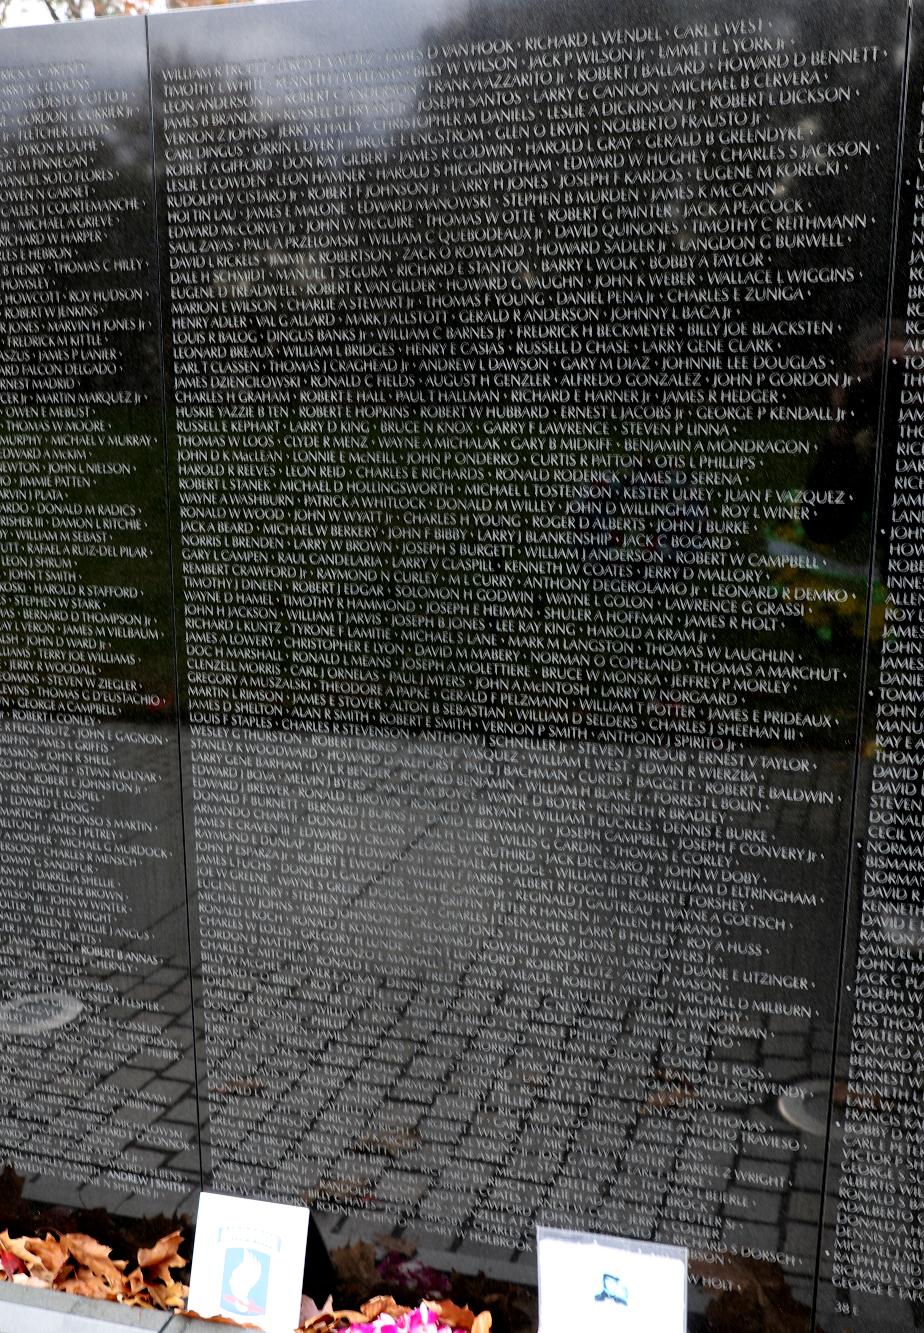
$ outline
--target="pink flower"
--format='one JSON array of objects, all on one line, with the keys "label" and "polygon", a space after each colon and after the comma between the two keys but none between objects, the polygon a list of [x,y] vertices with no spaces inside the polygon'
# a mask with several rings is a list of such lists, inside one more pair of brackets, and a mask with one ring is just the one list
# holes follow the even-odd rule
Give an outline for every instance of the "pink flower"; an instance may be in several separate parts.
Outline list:
[{"label": "pink flower", "polygon": [[380,1315],[372,1323],[352,1325],[351,1333],[422,1333],[454,1333],[450,1326],[442,1323],[438,1315],[425,1301],[418,1308],[400,1316],[385,1314]]}]

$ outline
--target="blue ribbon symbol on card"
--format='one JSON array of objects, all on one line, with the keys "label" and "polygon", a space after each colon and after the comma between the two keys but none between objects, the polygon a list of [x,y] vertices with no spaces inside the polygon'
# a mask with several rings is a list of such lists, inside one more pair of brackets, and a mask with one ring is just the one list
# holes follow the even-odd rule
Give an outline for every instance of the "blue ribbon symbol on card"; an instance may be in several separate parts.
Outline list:
[{"label": "blue ribbon symbol on card", "polygon": [[629,1306],[629,1294],[626,1284],[617,1276],[610,1274],[604,1274],[602,1280],[602,1290],[595,1296],[596,1302],[611,1301],[623,1306]]},{"label": "blue ribbon symbol on card", "polygon": [[267,1309],[271,1255],[265,1251],[249,1247],[233,1246],[226,1249],[220,1300],[221,1309],[235,1315],[264,1315]]}]

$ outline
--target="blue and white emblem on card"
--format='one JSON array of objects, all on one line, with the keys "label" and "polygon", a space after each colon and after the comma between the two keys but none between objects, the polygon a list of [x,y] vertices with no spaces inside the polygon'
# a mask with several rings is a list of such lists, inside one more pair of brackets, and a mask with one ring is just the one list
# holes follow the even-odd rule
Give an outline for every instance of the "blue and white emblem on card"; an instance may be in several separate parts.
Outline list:
[{"label": "blue and white emblem on card", "polygon": [[272,1256],[265,1251],[251,1247],[230,1246],[226,1249],[221,1294],[221,1308],[224,1313],[250,1316],[266,1314]]},{"label": "blue and white emblem on card", "polygon": [[604,1273],[601,1280],[601,1288],[596,1297],[597,1302],[609,1300],[624,1306],[629,1306],[629,1295],[627,1285],[616,1274]]},{"label": "blue and white emblem on card", "polygon": [[596,1234],[539,1228],[537,1234],[539,1281],[539,1333],[573,1333],[576,1327],[587,1333],[687,1333],[687,1251],[682,1248]]},{"label": "blue and white emblem on card", "polygon": [[200,1196],[189,1296],[189,1310],[205,1318],[217,1316],[262,1329],[267,1333],[291,1333],[299,1321],[309,1214],[309,1209],[208,1193]]}]

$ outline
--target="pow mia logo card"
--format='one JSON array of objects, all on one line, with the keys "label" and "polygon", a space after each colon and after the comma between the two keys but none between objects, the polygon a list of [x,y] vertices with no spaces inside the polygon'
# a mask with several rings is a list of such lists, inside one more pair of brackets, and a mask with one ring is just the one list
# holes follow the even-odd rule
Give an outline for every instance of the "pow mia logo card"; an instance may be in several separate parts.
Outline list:
[{"label": "pow mia logo card", "polygon": [[202,1317],[222,1316],[240,1323],[254,1325],[270,1333],[290,1333],[298,1325],[309,1214],[309,1209],[207,1193],[200,1195],[188,1308]]},{"label": "pow mia logo card", "polygon": [[587,1333],[685,1333],[687,1313],[687,1251],[681,1248],[577,1232],[538,1228],[537,1235],[539,1282],[539,1333],[574,1333],[576,1327]]}]

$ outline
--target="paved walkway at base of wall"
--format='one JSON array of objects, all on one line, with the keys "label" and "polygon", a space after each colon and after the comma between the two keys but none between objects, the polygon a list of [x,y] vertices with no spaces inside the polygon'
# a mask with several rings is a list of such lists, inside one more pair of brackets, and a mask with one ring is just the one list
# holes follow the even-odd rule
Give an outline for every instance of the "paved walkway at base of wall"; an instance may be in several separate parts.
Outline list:
[{"label": "paved walkway at base of wall", "polygon": [[145,1333],[190,1333],[194,1330],[203,1330],[207,1325],[180,1316],[120,1306],[115,1304],[10,1284],[0,1284],[0,1333],[120,1333],[124,1330],[141,1330]]}]

